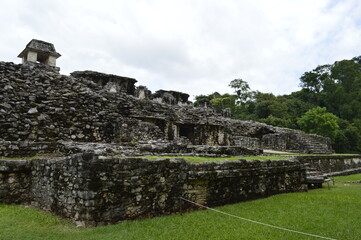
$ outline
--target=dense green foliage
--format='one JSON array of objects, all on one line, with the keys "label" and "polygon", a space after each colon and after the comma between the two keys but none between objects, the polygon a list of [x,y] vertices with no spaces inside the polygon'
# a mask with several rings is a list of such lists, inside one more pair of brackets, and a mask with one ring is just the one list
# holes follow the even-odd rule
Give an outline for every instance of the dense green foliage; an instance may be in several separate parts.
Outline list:
[{"label": "dense green foliage", "polygon": [[[244,221],[207,210],[195,211],[183,214],[120,223],[116,225],[86,229],[76,227],[69,223],[37,210],[13,205],[0,205],[0,240],[7,240],[74,239],[94,240],[99,239],[155,239],[159,240],[166,239],[182,239],[186,240],[207,239],[287,239],[291,240],[310,239],[318,239],[311,237],[271,228]],[[267,198],[219,207],[216,209],[235,215],[278,226],[331,238],[352,240],[361,239],[361,229],[358,224],[361,213],[361,209],[357,207],[361,204],[361,184],[337,185],[331,185],[331,190],[324,188],[301,193],[280,194]]]},{"label": "dense green foliage", "polygon": [[301,129],[302,130],[306,132],[318,134],[324,136],[331,137],[329,138],[334,139],[340,127],[339,128],[338,121],[338,117],[331,113],[327,112],[326,108],[317,107],[311,109],[304,114],[297,122]]},{"label": "dense green foliage", "polygon": [[253,120],[263,122],[271,125],[295,129],[300,129],[310,133],[314,133],[331,138],[334,149],[338,152],[361,152],[361,56],[348,60],[338,61],[332,64],[323,65],[303,74],[300,78],[300,84],[301,90],[287,95],[276,96],[271,93],[263,93],[251,90],[247,82],[241,79],[236,79],[231,81],[229,86],[235,90],[233,94],[221,94],[217,92],[209,95],[196,96],[196,102],[203,98],[208,98],[218,112],[225,108],[230,108],[232,113],[232,118],[244,120]]}]

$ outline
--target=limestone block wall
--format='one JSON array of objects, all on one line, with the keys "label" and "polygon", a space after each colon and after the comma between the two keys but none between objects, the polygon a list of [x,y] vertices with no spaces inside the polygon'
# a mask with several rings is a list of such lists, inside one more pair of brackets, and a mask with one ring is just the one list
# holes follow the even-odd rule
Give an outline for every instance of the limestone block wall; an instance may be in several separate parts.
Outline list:
[{"label": "limestone block wall", "polygon": [[248,147],[246,148],[253,149],[260,149],[261,147],[261,142],[259,138],[254,138],[242,136],[233,136],[232,141],[233,139],[232,145],[241,146]]},{"label": "limestone block wall", "polygon": [[0,140],[0,156],[9,157],[33,156],[37,154],[51,153],[55,152],[57,148],[57,144],[54,142],[41,142],[19,141],[6,141]]},{"label": "limestone block wall", "polygon": [[92,195],[92,192],[88,191],[88,182],[91,174],[89,166],[93,157],[93,154],[76,154],[69,157],[48,159],[38,159],[30,161],[31,174],[30,195],[32,205],[44,210],[49,211],[63,217],[72,219],[75,223],[82,219],[88,219],[88,212],[91,207],[89,204],[89,199]]},{"label": "limestone block wall", "polygon": [[157,126],[134,118],[128,118],[130,106],[136,100],[125,94],[112,94],[105,92],[103,96],[98,93],[102,91],[102,87],[91,81],[83,78],[77,79],[59,74],[47,66],[39,65],[34,66],[0,62],[0,139],[8,141],[54,142],[58,140],[67,140],[83,142],[127,142],[162,138],[163,134]]},{"label": "limestone block wall", "polygon": [[357,168],[361,168],[361,155],[327,155],[323,156],[298,156],[294,157],[294,159],[304,164],[307,164],[307,166],[323,173],[341,172]]},{"label": "limestone block wall", "polygon": [[0,160],[0,202],[5,203],[11,204],[18,203],[29,203],[31,198],[29,193],[31,181],[31,172],[30,167],[28,161],[24,160]]},{"label": "limestone block wall", "polygon": [[1,192],[0,201],[8,203],[28,203],[66,218],[70,218],[79,225],[92,226],[113,223],[124,220],[156,216],[194,209],[194,206],[179,199],[183,197],[208,206],[215,206],[268,196],[274,194],[304,190],[305,172],[303,165],[296,161],[248,161],[244,160],[234,161],[197,163],[190,163],[184,160],[153,160],[134,158],[109,158],[97,156],[91,153],[84,153],[62,158],[44,159],[38,159],[26,161],[10,161],[0,160],[0,169],[1,179],[0,186]]}]

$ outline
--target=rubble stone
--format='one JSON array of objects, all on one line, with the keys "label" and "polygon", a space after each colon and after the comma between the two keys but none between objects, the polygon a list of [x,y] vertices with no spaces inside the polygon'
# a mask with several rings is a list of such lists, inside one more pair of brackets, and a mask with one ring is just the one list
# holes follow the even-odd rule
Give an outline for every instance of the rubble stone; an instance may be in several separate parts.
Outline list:
[{"label": "rubble stone", "polygon": [[[122,146],[128,146],[130,142],[138,149],[146,148],[137,144],[143,141],[157,141],[157,146],[153,149],[174,149],[167,146],[184,138],[189,140],[187,149],[203,149],[197,146],[213,146],[206,151],[217,148],[236,147],[257,153],[264,149],[270,149],[303,153],[333,153],[329,139],[314,135],[306,134],[300,131],[280,128],[256,122],[235,120],[223,117],[216,113],[209,107],[195,107],[188,103],[189,95],[173,91],[159,91],[151,95],[147,92],[142,99],[135,96],[135,79],[88,71],[75,72],[68,76],[62,75],[53,67],[42,64],[16,64],[9,62],[0,62],[0,140],[7,141],[53,142],[63,141],[97,143],[116,143]],[[26,148],[19,152],[28,152]],[[178,150],[184,151],[182,147]],[[164,142],[164,146],[159,145]],[[0,154],[4,155],[4,150]]]}]

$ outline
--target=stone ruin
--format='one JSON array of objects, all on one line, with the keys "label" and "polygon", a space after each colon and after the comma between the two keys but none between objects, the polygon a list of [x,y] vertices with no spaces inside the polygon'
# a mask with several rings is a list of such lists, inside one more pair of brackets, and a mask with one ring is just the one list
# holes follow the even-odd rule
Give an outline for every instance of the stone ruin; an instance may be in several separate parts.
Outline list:
[{"label": "stone ruin", "polygon": [[83,151],[88,143],[99,144],[104,150],[104,144],[108,144],[108,150],[117,154],[127,155],[161,153],[215,154],[236,155],[242,154],[251,155],[261,154],[263,149],[303,153],[333,153],[332,149],[328,138],[250,121],[242,121],[230,119],[230,111],[226,109],[220,114],[216,113],[206,98],[197,108],[188,100],[189,95],[181,92],[160,90],[153,93],[144,86],[136,87],[137,79],[90,71],[75,71],[68,76],[60,74],[55,66],[55,59],[61,55],[56,52],[53,44],[33,39],[26,46],[19,56],[23,58],[23,64],[15,64],[7,62],[0,62],[0,139],[1,143],[0,156],[27,155],[58,151],[72,152]]},{"label": "stone ruin", "polygon": [[24,50],[17,56],[22,59],[23,64],[24,63],[29,62],[36,63],[38,62],[47,65],[55,67],[56,65],[56,59],[60,57],[61,55],[57,52],[56,51],[54,45],[50,43],[44,41],[33,39],[26,45],[26,46]]},{"label": "stone ruin", "polygon": [[57,69],[45,64],[17,64],[6,62],[0,62],[0,140],[1,144],[0,156],[15,156],[34,155],[40,153],[62,152],[66,153],[84,151],[90,143],[115,154],[130,155],[161,153],[235,155],[256,155],[262,153],[263,149],[301,153],[333,153],[329,139],[312,134],[306,134],[300,131],[281,128],[255,122],[229,119],[229,111],[224,111],[223,115],[215,112],[208,103],[195,108],[188,100],[189,95],[179,92],[162,90],[152,93],[144,86],[135,87],[136,79],[91,71],[76,71],[67,76],[58,73]]},{"label": "stone ruin", "polygon": [[[188,100],[189,95],[181,92],[160,90],[153,93],[144,86],[136,86],[136,79],[91,71],[75,71],[68,76],[60,74],[54,60],[60,56],[52,44],[33,39],[19,56],[23,58],[23,65],[0,61],[0,157],[20,157],[51,153],[51,157],[32,160],[0,160],[0,202],[30,204],[68,218],[80,225],[91,226],[112,223],[123,220],[179,212],[180,196],[200,203],[215,206],[284,192],[303,191],[306,173],[304,165],[296,161],[268,161],[263,163],[243,160],[235,162],[192,164],[181,160],[161,160],[155,161],[134,158],[134,156],[155,155],[203,155],[207,156],[260,155],[265,149],[298,153],[333,153],[329,138],[250,121],[231,120],[229,110],[224,110],[222,114],[216,113],[208,101],[204,100],[197,108]],[[194,208],[186,204],[184,210]]]}]

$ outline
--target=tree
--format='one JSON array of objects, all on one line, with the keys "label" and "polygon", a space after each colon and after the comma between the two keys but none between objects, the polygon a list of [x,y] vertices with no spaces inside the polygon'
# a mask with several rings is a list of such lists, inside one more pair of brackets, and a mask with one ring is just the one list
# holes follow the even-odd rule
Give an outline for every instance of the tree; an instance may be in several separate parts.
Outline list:
[{"label": "tree", "polygon": [[289,119],[282,118],[276,117],[272,115],[271,115],[264,119],[260,119],[260,121],[270,125],[282,127],[288,128],[293,127],[293,124],[291,120]]},{"label": "tree", "polygon": [[299,96],[310,103],[322,107],[326,107],[328,111],[343,119],[350,121],[352,123],[356,119],[361,117],[361,55],[360,57],[356,57],[351,60],[347,60],[337,61],[330,65],[319,66],[311,71],[303,74],[300,79],[301,81],[300,85],[303,89],[299,92]]},{"label": "tree", "polygon": [[206,98],[211,101],[213,99],[218,98],[222,96],[220,93],[216,92],[213,93],[208,95],[199,95],[195,96],[196,101],[194,103],[195,106],[198,106],[200,101],[205,98]]},{"label": "tree", "polygon": [[343,86],[344,89],[346,93],[350,93],[354,91],[355,89],[355,81],[360,78],[361,74],[361,65],[351,60],[343,60],[341,61],[337,61],[332,65],[331,72],[331,76],[339,85]]},{"label": "tree", "polygon": [[197,100],[201,99],[205,97],[210,100],[215,110],[218,112],[225,108],[231,108],[232,112],[232,118],[243,120],[251,120],[258,121],[277,126],[303,130],[308,133],[313,133],[332,138],[333,144],[333,148],[338,152],[361,152],[361,56],[348,60],[335,61],[333,64],[321,65],[310,71],[306,72],[301,76],[300,81],[301,90],[292,93],[288,95],[277,96],[271,93],[263,93],[251,90],[247,82],[239,78],[232,80],[228,85],[234,90],[234,94],[220,94],[216,92],[206,96],[197,96]]},{"label": "tree", "polygon": [[327,137],[329,137],[333,140],[334,140],[337,133],[337,132],[340,128],[338,124],[338,117],[335,115],[331,113],[327,112],[326,108],[316,107],[312,109],[311,109],[304,114],[297,122],[301,129],[302,130],[308,133],[312,133]]},{"label": "tree", "polygon": [[217,112],[221,112],[222,110],[226,108],[230,108],[232,111],[235,106],[236,98],[236,96],[228,94],[225,94],[211,99],[211,103],[213,107]]},{"label": "tree", "polygon": [[330,76],[331,69],[331,65],[322,65],[309,72],[304,73],[301,77],[300,79],[301,81],[300,86],[305,89],[307,89],[312,92],[314,93],[318,93],[322,91],[324,83]]},{"label": "tree", "polygon": [[241,79],[235,79],[230,82],[229,87],[230,87],[234,89],[238,99],[237,98],[237,103],[244,103],[251,99],[252,99],[253,93],[250,89],[250,88],[247,82]]},{"label": "tree", "polygon": [[336,133],[335,138],[332,145],[333,149],[338,153],[343,153],[348,152],[349,141],[348,140],[343,131],[339,130],[337,130]]}]

